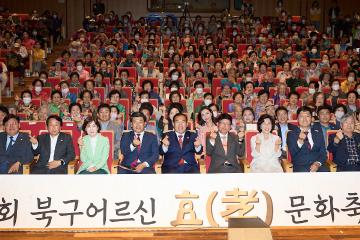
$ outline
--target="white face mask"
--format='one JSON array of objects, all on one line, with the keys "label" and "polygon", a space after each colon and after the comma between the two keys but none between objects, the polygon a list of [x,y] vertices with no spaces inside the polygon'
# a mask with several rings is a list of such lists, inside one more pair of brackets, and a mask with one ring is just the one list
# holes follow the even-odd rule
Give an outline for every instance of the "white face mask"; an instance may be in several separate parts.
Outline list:
[{"label": "white face mask", "polygon": [[209,99],[205,99],[204,102],[205,106],[209,106],[212,102],[213,101]]},{"label": "white face mask", "polygon": [[272,54],[272,52],[271,51],[267,51],[266,54],[267,56],[271,56]]},{"label": "white face mask", "polygon": [[40,86],[36,86],[35,88],[35,92],[40,93],[42,91],[42,87]]},{"label": "white face mask", "polygon": [[353,82],[354,81],[354,77],[350,76],[349,75],[348,80],[349,82]]},{"label": "white face mask", "polygon": [[216,118],[218,116],[218,112],[217,111],[213,111],[213,116]]},{"label": "white face mask", "polygon": [[65,88],[61,90],[63,95],[67,95],[69,91],[69,88]]},{"label": "white face mask", "polygon": [[168,52],[171,54],[175,53],[174,52],[173,48],[172,50],[171,48]]},{"label": "white face mask", "polygon": [[140,103],[144,103],[149,102],[149,100],[144,98],[141,98],[140,101]]},{"label": "white face mask", "polygon": [[117,119],[117,113],[111,113],[111,119],[109,119],[113,121]]},{"label": "white face mask", "polygon": [[25,105],[29,105],[31,102],[31,98],[29,97],[25,97],[23,98],[23,102]]},{"label": "white face mask", "polygon": [[316,54],[317,53],[317,49],[313,49],[310,51],[314,54]]},{"label": "white face mask", "polygon": [[174,87],[172,88],[170,88],[170,90],[171,92],[176,91],[178,91],[178,89]]},{"label": "white face mask", "polygon": [[335,114],[336,119],[339,120],[344,116],[344,112],[342,111],[336,111]]},{"label": "white face mask", "polygon": [[198,94],[202,94],[203,92],[203,88],[196,88],[196,93]]},{"label": "white face mask", "polygon": [[177,74],[173,74],[171,78],[173,78],[171,79],[175,81],[178,80],[179,76]]},{"label": "white face mask", "polygon": [[79,65],[76,67],[78,71],[81,71],[83,68],[83,66]]},{"label": "white face mask", "polygon": [[316,92],[314,88],[309,88],[309,92],[310,94],[314,94]]},{"label": "white face mask", "polygon": [[355,90],[357,91],[358,95],[360,95],[360,89]]},{"label": "white face mask", "polygon": [[332,88],[334,91],[338,91],[339,89],[339,85],[337,84],[335,85],[333,85]]},{"label": "white face mask", "polygon": [[251,82],[252,81],[252,77],[247,77],[245,78],[246,82]]}]

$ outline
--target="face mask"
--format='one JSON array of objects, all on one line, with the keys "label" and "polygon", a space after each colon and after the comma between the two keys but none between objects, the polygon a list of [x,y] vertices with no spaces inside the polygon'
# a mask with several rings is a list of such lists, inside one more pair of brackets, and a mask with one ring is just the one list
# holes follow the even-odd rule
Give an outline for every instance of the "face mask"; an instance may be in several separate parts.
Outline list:
[{"label": "face mask", "polygon": [[166,34],[169,35],[171,34],[171,31],[166,31]]},{"label": "face mask", "polygon": [[178,79],[179,76],[177,74],[173,74],[171,78],[172,78],[173,81],[179,80]]},{"label": "face mask", "polygon": [[139,40],[139,35],[135,35],[134,39],[137,40]]},{"label": "face mask", "polygon": [[283,33],[284,37],[287,37],[289,35],[287,34],[289,33],[285,32]]},{"label": "face mask", "polygon": [[23,98],[23,102],[25,105],[29,105],[31,102],[31,98],[29,97],[25,97]]},{"label": "face mask", "polygon": [[221,24],[217,24],[217,28],[220,28],[221,26]]},{"label": "face mask", "polygon": [[76,67],[78,71],[80,71],[84,68],[80,65],[79,65]]},{"label": "face mask", "polygon": [[311,88],[309,88],[309,94],[314,94],[315,93],[315,89]]},{"label": "face mask", "polygon": [[111,48],[110,47],[109,52],[113,53],[115,51],[113,50],[115,49]]},{"label": "face mask", "polygon": [[246,82],[248,82],[252,81],[252,77],[247,77],[245,78]]},{"label": "face mask", "polygon": [[324,64],[328,64],[329,62],[329,60],[325,59],[323,61]]},{"label": "face mask", "polygon": [[196,93],[198,94],[202,94],[203,92],[203,88],[196,88]]},{"label": "face mask", "polygon": [[271,51],[267,51],[266,54],[267,56],[271,56],[272,54],[272,52]]},{"label": "face mask", "polygon": [[358,95],[360,95],[360,89],[355,90],[357,91]]},{"label": "face mask", "polygon": [[318,38],[315,36],[311,38],[313,41],[314,41]]},{"label": "face mask", "polygon": [[213,117],[217,118],[216,117],[218,116],[218,112],[217,111],[213,111]]},{"label": "face mask", "polygon": [[149,102],[149,100],[144,98],[142,98],[141,100],[140,98],[140,103],[144,103]]},{"label": "face mask", "polygon": [[202,32],[204,30],[202,29],[204,28],[200,27],[198,28],[199,32]]},{"label": "face mask", "polygon": [[176,88],[170,88],[170,91],[172,91],[170,92],[177,91],[179,90]]},{"label": "face mask", "polygon": [[36,36],[37,34],[36,30],[35,32],[34,30],[33,35]]},{"label": "face mask", "polygon": [[344,116],[344,112],[340,111],[336,111],[335,114],[336,119],[339,120]]},{"label": "face mask", "polygon": [[292,53],[291,49],[290,51],[289,49],[287,52],[288,55],[291,55]]},{"label": "face mask", "polygon": [[173,48],[172,50],[171,48],[168,52],[171,54],[175,53],[174,52]]},{"label": "face mask", "polygon": [[317,49],[313,49],[311,50],[312,54],[316,54],[317,53]]},{"label": "face mask", "polygon": [[354,77],[349,76],[348,79],[349,82],[353,82],[354,81]]},{"label": "face mask", "polygon": [[189,34],[191,32],[189,30],[185,30],[185,34]]},{"label": "face mask", "polygon": [[204,102],[205,106],[209,106],[212,102],[213,101],[209,99],[205,99]]},{"label": "face mask", "polygon": [[36,86],[35,88],[35,92],[39,93],[40,91],[41,93],[42,87],[40,86]]},{"label": "face mask", "polygon": [[113,121],[117,119],[117,113],[111,113],[111,119],[109,119]]},{"label": "face mask", "polygon": [[63,95],[67,95],[69,91],[69,88],[65,88],[61,90]]},{"label": "face mask", "polygon": [[339,89],[339,85],[335,84],[337,85],[333,85],[332,88],[334,91],[338,91]]},{"label": "face mask", "polygon": [[296,26],[292,26],[292,30],[296,30]]},{"label": "face mask", "polygon": [[235,30],[233,33],[233,36],[236,36],[237,34],[237,32]]},{"label": "face mask", "polygon": [[85,40],[84,36],[83,38],[82,36],[79,40],[82,42],[86,41]]}]

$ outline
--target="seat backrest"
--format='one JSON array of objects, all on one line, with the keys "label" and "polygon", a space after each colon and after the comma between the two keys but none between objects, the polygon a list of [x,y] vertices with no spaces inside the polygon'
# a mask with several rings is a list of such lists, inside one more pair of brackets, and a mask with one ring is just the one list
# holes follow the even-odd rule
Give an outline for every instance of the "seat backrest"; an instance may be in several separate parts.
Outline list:
[{"label": "seat backrest", "polygon": [[112,164],[114,156],[113,152],[114,146],[114,132],[110,130],[103,130],[100,132],[102,136],[107,137],[109,140],[110,147],[109,152],[109,154],[107,162],[109,170],[110,172],[111,170]]},{"label": "seat backrest", "polygon": [[38,136],[40,131],[42,130],[46,130],[47,129],[45,121],[20,121],[20,129],[23,130],[28,130],[30,131],[32,136]]},{"label": "seat backrest", "polygon": [[99,93],[101,101],[104,101],[105,99],[105,88],[103,87],[95,87],[94,90],[95,91],[98,93]]},{"label": "seat backrest", "polygon": [[72,139],[75,153],[76,156],[79,156],[80,154],[80,152],[78,144],[78,139],[79,139],[81,135],[81,131],[78,128],[75,122],[71,121],[64,121],[62,127],[61,126],[61,131],[67,131],[71,132]]},{"label": "seat backrest", "polygon": [[260,132],[257,131],[255,130],[249,130],[245,131],[245,158],[250,164],[253,158],[251,154],[251,138]]},{"label": "seat backrest", "polygon": [[227,113],[229,110],[229,105],[235,102],[234,101],[233,99],[223,99],[222,102],[222,111],[223,113]]}]

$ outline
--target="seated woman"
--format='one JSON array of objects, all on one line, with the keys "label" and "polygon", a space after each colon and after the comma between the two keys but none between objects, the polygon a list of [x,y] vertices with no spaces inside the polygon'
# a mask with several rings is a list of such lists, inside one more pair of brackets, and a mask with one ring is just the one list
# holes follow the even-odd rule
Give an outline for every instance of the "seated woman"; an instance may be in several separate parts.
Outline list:
[{"label": "seated woman", "polygon": [[83,83],[84,90],[87,90],[91,92],[93,96],[93,98],[101,99],[101,96],[99,92],[98,92],[94,89],[95,87],[95,81],[91,79],[87,80]]},{"label": "seated woman", "polygon": [[82,110],[82,114],[86,116],[96,116],[96,107],[92,102],[93,98],[93,94],[88,90],[83,90],[80,94],[78,102],[80,103]]},{"label": "seated woman", "polygon": [[99,122],[93,118],[89,117],[84,121],[83,130],[85,131],[86,135],[78,140],[80,148],[80,157],[81,165],[77,173],[78,174],[108,174],[109,172],[107,161],[109,154],[110,145],[107,137],[102,136],[99,132],[101,128]]},{"label": "seated woman", "polygon": [[18,114],[19,113],[24,113],[25,115],[25,119],[20,119],[23,120],[33,120],[33,113],[37,111],[37,107],[33,104],[32,103],[32,93],[28,90],[23,90],[21,94],[21,100],[16,94],[15,99],[15,104],[17,107]]},{"label": "seated woman", "polygon": [[47,92],[43,90],[44,84],[40,79],[34,79],[32,83],[32,90],[31,92],[34,99],[41,99],[42,103],[47,103],[49,99],[49,96]]},{"label": "seated woman", "polygon": [[62,117],[67,110],[68,108],[68,106],[64,101],[62,97],[62,95],[60,91],[54,90],[51,95],[51,100],[49,104],[48,105],[49,115],[53,115],[54,114],[59,116]]},{"label": "seated woman", "polygon": [[257,128],[260,133],[256,135],[251,138],[251,154],[253,158],[250,165],[250,172],[260,172],[262,173],[267,172],[284,172],[279,161],[279,157],[281,156],[281,141],[280,137],[272,134],[275,126],[275,121],[270,115],[264,114],[259,119],[257,123]]},{"label": "seated woman", "polygon": [[68,114],[63,116],[63,120],[66,121],[72,121],[77,124],[78,129],[82,130],[81,129],[84,121],[84,118],[87,116],[82,115],[82,109],[80,104],[78,103],[73,103],[69,105],[69,110]]}]

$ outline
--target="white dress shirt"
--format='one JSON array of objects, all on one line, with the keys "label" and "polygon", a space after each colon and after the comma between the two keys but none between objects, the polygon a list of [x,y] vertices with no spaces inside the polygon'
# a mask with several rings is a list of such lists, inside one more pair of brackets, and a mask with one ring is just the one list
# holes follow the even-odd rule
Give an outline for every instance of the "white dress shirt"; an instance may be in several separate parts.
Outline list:
[{"label": "white dress shirt", "polygon": [[[59,134],[53,137],[50,134],[50,154],[48,162],[50,162],[54,161],[54,157],[55,149],[57,141]],[[36,150],[38,146],[38,142],[37,144],[32,144],[32,148],[35,150]]]}]

